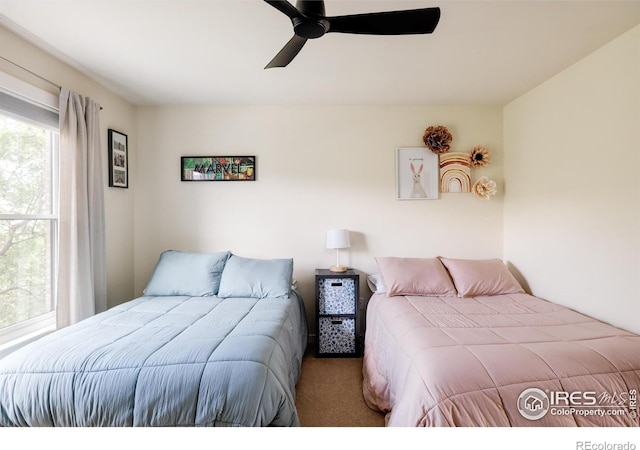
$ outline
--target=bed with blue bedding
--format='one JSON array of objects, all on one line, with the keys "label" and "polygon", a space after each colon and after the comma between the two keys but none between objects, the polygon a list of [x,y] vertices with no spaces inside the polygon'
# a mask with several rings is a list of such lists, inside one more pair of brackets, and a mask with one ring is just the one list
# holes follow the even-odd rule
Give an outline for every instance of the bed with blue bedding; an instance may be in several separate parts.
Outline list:
[{"label": "bed with blue bedding", "polygon": [[230,253],[198,254],[169,251],[162,254],[143,296],[48,335],[0,360],[0,426],[299,426],[295,403],[295,390],[307,341],[307,323],[302,298],[291,285],[292,260],[259,260],[239,257]]}]

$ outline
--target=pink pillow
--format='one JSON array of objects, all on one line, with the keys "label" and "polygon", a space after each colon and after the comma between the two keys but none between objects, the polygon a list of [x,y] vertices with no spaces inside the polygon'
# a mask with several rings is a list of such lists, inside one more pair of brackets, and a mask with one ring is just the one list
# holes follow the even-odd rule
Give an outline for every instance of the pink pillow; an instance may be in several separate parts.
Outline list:
[{"label": "pink pillow", "polygon": [[456,290],[445,268],[437,258],[410,258],[388,257],[377,257],[375,259],[389,296],[409,295],[424,296],[456,296]]},{"label": "pink pillow", "polygon": [[500,259],[475,260],[455,259],[439,258],[450,273],[459,295],[462,297],[471,297],[481,295],[494,295],[514,293],[523,293],[524,290]]}]

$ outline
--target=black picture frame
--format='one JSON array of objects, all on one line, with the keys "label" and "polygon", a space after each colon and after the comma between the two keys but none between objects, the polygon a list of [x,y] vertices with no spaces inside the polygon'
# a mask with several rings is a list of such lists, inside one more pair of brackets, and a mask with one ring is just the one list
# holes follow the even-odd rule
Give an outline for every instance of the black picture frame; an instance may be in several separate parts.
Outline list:
[{"label": "black picture frame", "polygon": [[128,188],[129,181],[128,176],[128,135],[112,129],[108,129],[108,147],[109,169],[109,187]]},{"label": "black picture frame", "polygon": [[239,155],[225,156],[185,156],[181,157],[181,181],[189,182],[210,181],[256,181],[256,158],[252,155]]}]

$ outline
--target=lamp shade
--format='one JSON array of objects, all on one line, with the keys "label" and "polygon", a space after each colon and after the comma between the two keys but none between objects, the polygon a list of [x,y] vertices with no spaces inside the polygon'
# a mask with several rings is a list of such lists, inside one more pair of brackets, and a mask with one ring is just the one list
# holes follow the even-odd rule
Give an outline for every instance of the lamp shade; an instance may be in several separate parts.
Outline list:
[{"label": "lamp shade", "polygon": [[326,246],[329,249],[336,249],[349,248],[350,246],[349,234],[348,230],[344,229],[332,229],[327,231],[327,235]]}]

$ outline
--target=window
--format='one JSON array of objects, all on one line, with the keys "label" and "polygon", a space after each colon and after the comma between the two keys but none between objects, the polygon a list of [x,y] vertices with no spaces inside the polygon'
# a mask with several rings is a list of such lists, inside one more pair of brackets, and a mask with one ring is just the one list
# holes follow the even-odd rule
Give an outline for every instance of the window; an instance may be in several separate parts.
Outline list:
[{"label": "window", "polygon": [[57,97],[40,90],[0,72],[0,348],[55,327],[55,278],[57,262],[58,196],[57,182],[58,168],[58,126]]}]

